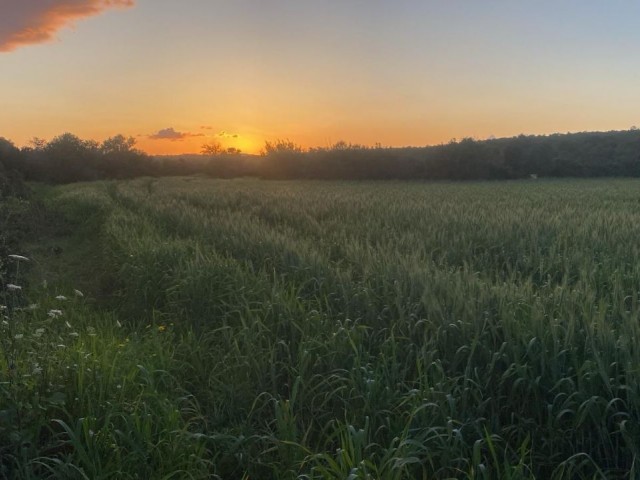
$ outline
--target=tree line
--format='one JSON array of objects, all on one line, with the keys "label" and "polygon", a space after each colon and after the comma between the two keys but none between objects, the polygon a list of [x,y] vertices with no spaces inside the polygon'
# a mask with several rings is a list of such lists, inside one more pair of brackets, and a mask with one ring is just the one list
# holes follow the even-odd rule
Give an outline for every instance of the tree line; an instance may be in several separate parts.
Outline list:
[{"label": "tree line", "polygon": [[527,135],[481,141],[469,138],[434,146],[396,148],[377,146],[373,147],[339,142],[329,147],[305,149],[288,140],[266,142],[261,156],[246,155],[236,150],[212,149],[211,145],[203,145],[203,154],[178,157],[152,157],[135,148],[135,138],[118,135],[99,142],[81,139],[73,134],[65,133],[49,141],[34,139],[28,147],[18,148],[10,141],[0,137],[0,195],[20,194],[22,180],[56,184],[104,179],[123,179],[144,176],[165,176],[200,174],[223,178],[250,176],[271,179],[342,179],[349,180],[380,179],[471,180],[540,177],[563,177],[640,176],[640,130],[633,128],[625,131],[593,132],[539,136]]},{"label": "tree line", "polygon": [[469,138],[440,145],[424,147],[388,148],[378,146],[374,148],[340,142],[328,148],[316,148],[305,151],[288,141],[266,144],[265,150],[266,160],[262,166],[261,175],[268,178],[368,179],[478,180],[538,177],[565,177],[640,176],[640,131],[635,128],[627,131],[593,132],[542,136],[522,135],[515,137],[480,141]]}]

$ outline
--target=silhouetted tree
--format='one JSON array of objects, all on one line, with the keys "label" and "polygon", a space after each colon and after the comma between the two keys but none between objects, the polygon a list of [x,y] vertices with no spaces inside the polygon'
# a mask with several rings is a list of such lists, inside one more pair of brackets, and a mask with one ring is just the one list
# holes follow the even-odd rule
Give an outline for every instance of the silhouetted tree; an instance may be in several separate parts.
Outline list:
[{"label": "silhouetted tree", "polygon": [[9,196],[20,196],[25,195],[27,191],[20,168],[22,161],[22,155],[19,149],[10,141],[0,136],[0,199]]},{"label": "silhouetted tree", "polygon": [[205,155],[213,156],[222,154],[224,151],[224,147],[218,141],[212,140],[202,145],[201,149],[201,153]]}]

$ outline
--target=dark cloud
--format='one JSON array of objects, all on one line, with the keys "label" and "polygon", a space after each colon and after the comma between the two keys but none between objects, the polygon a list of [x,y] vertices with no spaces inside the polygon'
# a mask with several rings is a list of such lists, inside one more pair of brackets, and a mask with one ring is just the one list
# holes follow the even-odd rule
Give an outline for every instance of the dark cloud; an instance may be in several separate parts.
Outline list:
[{"label": "dark cloud", "polygon": [[108,9],[116,8],[131,7],[135,4],[135,0],[20,0],[14,1],[0,0],[0,52],[8,52],[25,45],[54,41],[56,32],[66,26],[72,25],[74,21],[82,18],[99,14]]},{"label": "dark cloud", "polygon": [[147,136],[149,138],[155,140],[167,140],[176,141],[191,137],[205,136],[201,133],[181,132],[176,131],[174,128],[170,127],[168,128],[162,129],[155,133]]},{"label": "dark cloud", "polygon": [[238,134],[234,134],[224,131],[222,131],[218,133],[217,136],[223,138],[238,138],[239,136]]}]

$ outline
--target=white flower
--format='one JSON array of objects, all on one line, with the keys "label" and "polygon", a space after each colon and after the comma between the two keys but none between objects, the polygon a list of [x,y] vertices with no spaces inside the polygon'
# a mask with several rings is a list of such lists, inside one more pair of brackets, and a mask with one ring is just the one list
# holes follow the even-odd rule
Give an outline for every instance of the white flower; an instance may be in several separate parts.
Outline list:
[{"label": "white flower", "polygon": [[11,254],[7,256],[11,259],[19,261],[29,261],[29,258],[26,257],[21,255]]},{"label": "white flower", "polygon": [[116,324],[119,329],[120,327],[121,329],[122,325],[119,321],[120,320],[116,320]]},{"label": "white flower", "polygon": [[67,299],[67,297],[62,295],[59,295],[55,297],[57,300],[63,301],[66,301]]},{"label": "white flower", "polygon": [[27,310],[31,310],[29,311],[35,310],[37,309],[39,305],[37,304],[31,304],[25,309]]},{"label": "white flower", "polygon": [[63,313],[61,310],[53,309],[48,311],[48,316],[52,318],[56,318],[62,315]]},{"label": "white flower", "polygon": [[0,305],[0,311],[2,311],[7,310],[7,306],[3,305]]},{"label": "white flower", "polygon": [[84,295],[80,290],[74,289],[74,294],[79,297],[84,297]]},{"label": "white flower", "polygon": [[80,335],[76,332],[72,332],[68,334],[73,337],[77,337]]},{"label": "white flower", "polygon": [[72,327],[72,325],[67,321],[65,321],[65,324],[67,328],[71,329]]},{"label": "white flower", "polygon": [[23,290],[22,289],[22,287],[14,284],[7,284],[7,289],[13,291]]},{"label": "white flower", "polygon": [[41,337],[44,334],[45,330],[44,328],[39,328],[35,330],[34,336],[37,338]]},{"label": "white flower", "polygon": [[17,340],[19,340],[23,338],[25,336],[22,334],[17,334],[13,337]]}]

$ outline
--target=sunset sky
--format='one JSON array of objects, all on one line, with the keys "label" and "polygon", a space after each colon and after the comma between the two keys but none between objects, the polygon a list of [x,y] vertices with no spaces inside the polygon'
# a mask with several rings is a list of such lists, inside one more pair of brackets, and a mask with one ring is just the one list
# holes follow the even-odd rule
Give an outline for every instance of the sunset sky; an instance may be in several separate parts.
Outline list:
[{"label": "sunset sky", "polygon": [[83,138],[100,140],[119,133],[136,137],[138,147],[150,153],[194,153],[212,139],[254,154],[266,141],[285,137],[304,146],[327,146],[341,140],[356,143],[398,146],[435,144],[469,136],[480,138],[572,131],[625,129],[640,124],[640,2],[616,0],[517,1],[505,0],[0,0],[0,134],[22,147],[34,136],[49,139],[68,130]]}]

